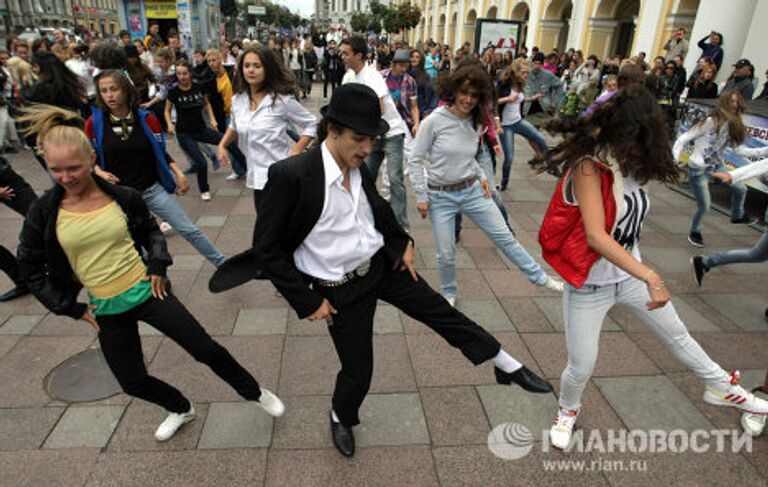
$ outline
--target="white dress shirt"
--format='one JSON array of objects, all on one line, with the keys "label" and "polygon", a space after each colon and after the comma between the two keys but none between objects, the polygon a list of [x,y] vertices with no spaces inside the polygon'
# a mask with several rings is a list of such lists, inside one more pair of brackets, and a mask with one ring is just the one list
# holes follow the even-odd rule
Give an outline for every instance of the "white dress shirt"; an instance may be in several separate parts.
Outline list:
[{"label": "white dress shirt", "polygon": [[293,254],[295,265],[302,272],[319,279],[334,281],[340,281],[345,274],[354,270],[371,257],[384,245],[383,235],[376,229],[372,210],[362,186],[362,179],[359,169],[349,169],[350,192],[342,186],[343,174],[324,141],[321,148],[325,177],[325,192],[323,208],[319,219],[306,238]]},{"label": "white dress shirt", "polygon": [[266,95],[256,110],[251,110],[248,93],[240,93],[233,96],[230,117],[230,127],[238,133],[238,146],[245,156],[247,164],[247,175],[246,184],[248,188],[262,190],[267,181],[268,169],[272,164],[289,156],[293,143],[286,131],[289,122],[297,126],[303,136],[316,137],[317,119],[297,101],[295,97],[286,95]]},{"label": "white dress shirt", "polygon": [[379,98],[384,100],[384,111],[382,118],[389,123],[390,128],[385,137],[390,137],[407,133],[407,126],[397,110],[385,80],[381,73],[375,69],[375,66],[367,65],[360,72],[355,75],[351,82],[363,84],[371,88]]}]

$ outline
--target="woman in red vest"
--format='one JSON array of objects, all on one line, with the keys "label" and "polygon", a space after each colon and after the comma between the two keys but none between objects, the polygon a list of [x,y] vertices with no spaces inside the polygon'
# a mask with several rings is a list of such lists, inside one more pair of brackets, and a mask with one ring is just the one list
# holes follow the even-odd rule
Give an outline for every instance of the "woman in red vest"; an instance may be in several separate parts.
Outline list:
[{"label": "woman in red vest", "polygon": [[649,198],[642,185],[650,180],[673,181],[677,175],[664,118],[654,97],[644,87],[632,87],[622,90],[587,118],[581,119],[567,132],[563,125],[553,127],[565,136],[564,142],[532,162],[548,170],[563,165],[564,173],[546,213],[539,236],[545,260],[567,281],[564,294],[564,319],[569,363],[562,374],[558,413],[550,432],[550,440],[555,447],[564,449],[568,447],[581,405],[581,397],[596,362],[600,331],[604,317],[615,304],[623,304],[648,326],[676,357],[705,382],[704,401],[712,405],[731,406],[753,414],[768,414],[768,402],[756,397],[738,385],[738,372],[728,373],[715,363],[690,335],[669,300],[670,293],[660,275],[641,260],[638,244],[644,220],[649,207]]}]

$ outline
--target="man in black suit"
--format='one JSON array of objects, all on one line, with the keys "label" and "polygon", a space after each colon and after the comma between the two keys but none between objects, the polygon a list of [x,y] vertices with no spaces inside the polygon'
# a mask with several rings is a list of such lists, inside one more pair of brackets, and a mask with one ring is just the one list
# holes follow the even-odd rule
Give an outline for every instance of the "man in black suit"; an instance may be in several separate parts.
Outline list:
[{"label": "man in black suit", "polygon": [[256,225],[254,247],[249,251],[231,259],[213,276],[211,290],[231,287],[232,282],[219,287],[214,281],[237,274],[233,280],[241,282],[252,277],[268,277],[301,317],[326,322],[341,363],[332,399],[331,426],[333,442],[344,456],[353,456],[355,447],[352,426],[359,423],[358,411],[369,389],[373,368],[372,334],[374,313],[378,299],[386,301],[433,329],[476,365],[490,359],[494,364],[497,382],[505,384],[514,382],[529,391],[547,393],[552,387],[505,352],[496,339],[453,307],[418,275],[413,266],[414,254],[413,241],[399,225],[390,206],[377,192],[373,177],[364,163],[376,139],[387,132],[389,124],[381,119],[380,102],[374,91],[363,84],[348,83],[334,92],[329,106],[320,109],[327,129],[324,142],[308,151],[270,166]]}]

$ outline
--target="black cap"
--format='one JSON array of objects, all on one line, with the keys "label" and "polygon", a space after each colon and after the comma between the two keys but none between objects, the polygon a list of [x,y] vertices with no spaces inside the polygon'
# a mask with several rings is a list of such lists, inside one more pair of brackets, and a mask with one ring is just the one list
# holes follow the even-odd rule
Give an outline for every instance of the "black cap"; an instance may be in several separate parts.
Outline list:
[{"label": "black cap", "polygon": [[353,82],[342,85],[334,91],[329,104],[322,107],[319,112],[329,120],[354,130],[359,133],[374,136],[385,135],[389,129],[389,125],[382,117],[380,101],[375,92],[369,87],[363,84]]},{"label": "black cap", "polygon": [[740,58],[733,66],[737,68],[741,68],[747,66],[754,68],[752,64],[749,60],[745,58]]}]

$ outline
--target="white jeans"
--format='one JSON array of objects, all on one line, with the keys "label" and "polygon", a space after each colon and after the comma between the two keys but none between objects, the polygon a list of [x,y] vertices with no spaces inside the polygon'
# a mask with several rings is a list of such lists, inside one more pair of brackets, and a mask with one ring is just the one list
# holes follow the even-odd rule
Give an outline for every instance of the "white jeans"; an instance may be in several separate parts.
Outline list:
[{"label": "white jeans", "polygon": [[630,278],[616,284],[597,286],[585,285],[578,289],[566,283],[563,299],[564,321],[568,355],[568,363],[561,377],[560,406],[566,409],[580,409],[582,393],[593,371],[597,357],[599,336],[604,318],[614,304],[623,304],[648,325],[656,335],[671,351],[675,357],[704,381],[711,384],[728,379],[728,375],[718,364],[714,362],[688,332],[671,303],[650,312],[646,307],[650,297],[645,283],[635,278]]}]

